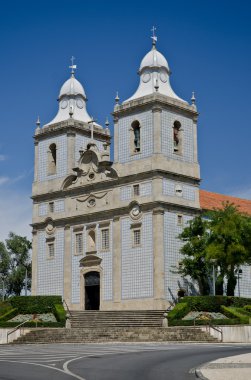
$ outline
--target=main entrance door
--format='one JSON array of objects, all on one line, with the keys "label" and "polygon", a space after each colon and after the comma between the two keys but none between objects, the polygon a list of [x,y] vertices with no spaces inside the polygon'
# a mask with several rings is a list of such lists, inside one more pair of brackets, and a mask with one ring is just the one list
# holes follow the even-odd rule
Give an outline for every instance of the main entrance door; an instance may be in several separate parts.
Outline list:
[{"label": "main entrance door", "polygon": [[99,310],[100,304],[100,276],[99,272],[93,272],[95,271],[86,273],[84,277],[85,281],[85,310]]}]

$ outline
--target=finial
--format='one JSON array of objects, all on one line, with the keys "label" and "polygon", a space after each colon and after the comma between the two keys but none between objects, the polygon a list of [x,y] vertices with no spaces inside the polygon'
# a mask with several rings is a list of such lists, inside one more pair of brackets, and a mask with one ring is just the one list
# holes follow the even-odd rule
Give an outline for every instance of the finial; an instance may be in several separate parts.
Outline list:
[{"label": "finial", "polygon": [[108,118],[107,116],[105,123],[106,129],[110,128],[109,127],[109,123]]},{"label": "finial", "polygon": [[36,122],[37,127],[39,128],[40,126],[40,120],[39,115]]},{"label": "finial", "polygon": [[195,94],[196,93],[192,92],[192,96],[191,99],[192,105],[195,105],[196,101]]},{"label": "finial", "polygon": [[155,86],[154,87],[156,91],[157,92],[158,92],[159,86],[158,79],[156,79]]},{"label": "finial", "polygon": [[116,104],[118,104],[120,99],[118,95],[118,91],[117,91],[115,99]]},{"label": "finial", "polygon": [[157,36],[155,35],[156,27],[153,26],[151,30],[153,35],[151,36],[152,42],[152,46],[155,47],[157,40]]},{"label": "finial", "polygon": [[77,69],[77,65],[74,65],[75,56],[74,58],[72,55],[71,59],[70,59],[72,64],[70,64],[72,65],[68,67],[72,70],[71,71],[72,76],[74,76],[75,71],[73,71]]}]

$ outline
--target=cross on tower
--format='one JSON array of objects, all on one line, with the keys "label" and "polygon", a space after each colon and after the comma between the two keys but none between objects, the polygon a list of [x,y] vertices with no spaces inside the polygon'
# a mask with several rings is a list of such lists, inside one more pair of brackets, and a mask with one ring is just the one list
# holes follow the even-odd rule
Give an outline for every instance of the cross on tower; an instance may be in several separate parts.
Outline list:
[{"label": "cross on tower", "polygon": [[93,116],[90,121],[87,123],[90,124],[91,128],[91,140],[93,140],[94,136],[94,122],[97,120],[94,120]]},{"label": "cross on tower", "polygon": [[151,30],[153,35],[151,36],[152,40],[152,44],[155,45],[156,45],[157,40],[157,36],[155,35],[156,27],[153,26]]},{"label": "cross on tower", "polygon": [[73,76],[75,72],[74,69],[77,69],[77,65],[74,65],[74,63],[75,57],[73,56],[72,55],[71,59],[70,59],[72,64],[70,64],[72,65],[68,67],[71,69],[71,73]]}]

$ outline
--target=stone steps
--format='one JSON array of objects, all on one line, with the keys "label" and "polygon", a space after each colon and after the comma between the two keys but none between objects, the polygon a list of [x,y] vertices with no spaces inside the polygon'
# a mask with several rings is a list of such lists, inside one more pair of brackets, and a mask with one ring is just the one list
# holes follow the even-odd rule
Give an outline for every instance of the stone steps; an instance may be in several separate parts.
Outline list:
[{"label": "stone steps", "polygon": [[35,329],[25,335],[18,338],[14,343],[24,344],[25,343],[93,343],[106,342],[171,342],[175,341],[184,342],[218,342],[217,338],[214,338],[197,327],[189,327],[149,328],[145,327],[141,328],[133,327],[135,328],[74,328],[70,329],[62,328],[58,329],[44,328]]},{"label": "stone steps", "polygon": [[116,327],[162,327],[162,320],[164,311],[148,310],[138,311],[130,310],[128,311],[71,311],[71,317],[70,319],[72,328],[85,327]]}]

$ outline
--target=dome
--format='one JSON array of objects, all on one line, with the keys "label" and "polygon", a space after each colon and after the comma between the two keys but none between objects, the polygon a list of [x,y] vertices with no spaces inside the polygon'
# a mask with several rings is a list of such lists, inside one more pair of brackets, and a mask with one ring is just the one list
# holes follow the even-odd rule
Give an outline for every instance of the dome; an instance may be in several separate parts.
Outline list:
[{"label": "dome", "polygon": [[62,96],[67,95],[82,95],[85,99],[86,97],[86,95],[83,87],[79,81],[72,75],[63,85],[61,88],[59,95],[59,100]]},{"label": "dome", "polygon": [[168,72],[170,71],[169,68],[168,63],[165,57],[153,46],[152,50],[147,53],[141,62],[139,72],[140,72],[146,67],[162,67],[166,68]]}]

